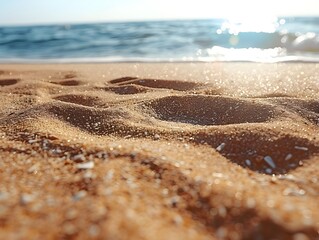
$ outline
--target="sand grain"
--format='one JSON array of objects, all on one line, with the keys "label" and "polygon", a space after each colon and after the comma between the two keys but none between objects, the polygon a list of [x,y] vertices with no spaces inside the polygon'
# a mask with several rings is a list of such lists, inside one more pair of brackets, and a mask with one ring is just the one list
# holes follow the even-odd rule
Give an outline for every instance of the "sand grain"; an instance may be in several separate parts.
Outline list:
[{"label": "sand grain", "polygon": [[319,64],[197,63],[158,64],[15,65],[0,65],[0,130],[0,204],[0,238],[31,239],[56,238],[69,239],[237,239],[318,239],[319,226],[318,127],[319,111],[318,94]]}]

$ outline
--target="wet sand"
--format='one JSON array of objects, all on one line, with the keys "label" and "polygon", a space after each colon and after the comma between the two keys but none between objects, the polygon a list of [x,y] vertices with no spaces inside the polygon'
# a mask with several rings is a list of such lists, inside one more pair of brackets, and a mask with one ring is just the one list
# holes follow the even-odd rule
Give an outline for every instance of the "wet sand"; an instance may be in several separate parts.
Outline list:
[{"label": "wet sand", "polygon": [[184,239],[319,239],[319,139],[319,63],[292,63],[270,64],[246,63],[119,63],[113,64],[0,65],[0,227],[0,239],[9,239]]}]

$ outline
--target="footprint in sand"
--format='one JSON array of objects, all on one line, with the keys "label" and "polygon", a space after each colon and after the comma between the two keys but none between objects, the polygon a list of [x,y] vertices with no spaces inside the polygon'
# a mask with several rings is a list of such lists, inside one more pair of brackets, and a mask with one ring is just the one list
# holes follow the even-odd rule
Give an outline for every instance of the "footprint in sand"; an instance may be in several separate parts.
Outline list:
[{"label": "footprint in sand", "polygon": [[187,91],[199,89],[203,84],[193,82],[189,82],[173,80],[169,80],[147,79],[142,79],[131,77],[124,77],[108,81],[114,86],[105,88],[105,90],[113,91],[118,94],[133,94],[142,93],[156,89],[166,89],[180,91]]},{"label": "footprint in sand", "polygon": [[16,84],[21,80],[19,79],[0,79],[0,86],[2,87]]},{"label": "footprint in sand", "polygon": [[127,82],[129,81],[139,79],[135,77],[121,77],[123,78],[119,78],[108,81],[112,84],[115,84],[120,83]]},{"label": "footprint in sand", "polygon": [[[283,174],[288,172],[303,165],[303,161],[308,159],[317,152],[319,152],[319,146],[312,143],[309,140],[287,135],[283,136],[274,133],[274,136],[267,136],[262,134],[262,129],[254,131],[252,130],[260,125],[255,124],[275,121],[286,114],[277,109],[276,106],[249,100],[242,100],[217,96],[189,95],[187,96],[170,96],[157,99],[150,102],[144,103],[143,108],[149,109],[150,115],[156,119],[171,122],[176,124],[183,123],[210,127],[214,126],[214,130],[203,129],[193,134],[193,142],[197,144],[208,144],[229,160],[241,166],[261,173],[270,174]],[[243,131],[236,131],[232,132],[232,128],[238,127],[242,124],[246,124]],[[312,104],[310,108],[315,111],[317,106]],[[217,130],[223,125],[223,131]]]},{"label": "footprint in sand", "polygon": [[225,97],[197,95],[189,95],[187,96],[170,96],[154,100],[149,103],[145,103],[144,106],[150,109],[154,113],[154,117],[160,120],[184,123],[188,123],[198,125],[224,125],[246,123],[255,123],[267,121],[274,117],[275,113],[276,113],[275,108],[270,105],[253,103],[248,101],[234,99]]},{"label": "footprint in sand", "polygon": [[[184,130],[192,135],[191,143],[208,145],[214,148],[222,155],[230,161],[241,166],[260,173],[271,174],[284,174],[303,165],[303,162],[311,158],[315,153],[319,152],[319,147],[309,140],[264,129],[264,125],[258,123],[266,123],[270,125],[282,117],[287,117],[286,113],[281,110],[280,106],[284,105],[294,113],[297,113],[308,119],[317,117],[319,113],[319,106],[317,100],[306,101],[295,99],[281,98],[261,100],[255,99],[245,99],[197,94],[187,94],[187,90],[199,88],[202,86],[194,82],[188,83],[177,81],[140,79],[129,77],[112,80],[110,89],[119,94],[132,94],[141,93],[149,89],[170,89],[179,91],[185,95],[170,96],[144,101],[121,108],[101,108],[100,99],[92,96],[68,94],[54,97],[54,99],[61,101],[47,108],[53,114],[70,125],[95,135],[107,135],[145,137],[144,132],[151,129],[146,120],[150,118],[167,123],[162,131],[171,138],[176,139],[183,137],[182,133],[171,129],[170,125],[189,124],[191,128],[196,127],[197,131],[189,130]],[[68,79],[54,83],[59,85],[71,86],[80,84],[77,80]],[[155,135],[158,128],[151,128]],[[134,127],[135,122],[139,122],[139,127]],[[307,111],[307,116],[301,111]],[[131,116],[138,116],[141,118],[135,118]],[[269,132],[264,135],[264,130]]]},{"label": "footprint in sand", "polygon": [[105,87],[104,90],[113,92],[120,95],[127,95],[132,94],[145,93],[149,91],[150,90],[146,88],[141,86],[131,85],[127,85],[123,86],[117,86]]},{"label": "footprint in sand", "polygon": [[172,80],[165,80],[147,79],[135,79],[124,82],[118,83],[118,85],[122,85],[131,84],[152,88],[158,88],[175,90],[180,91],[186,91],[195,89],[201,86],[201,84],[193,82],[187,82]]},{"label": "footprint in sand", "polygon": [[82,83],[78,80],[71,79],[67,80],[53,81],[51,83],[63,86],[77,86],[81,84]]},{"label": "footprint in sand", "polygon": [[248,168],[259,173],[272,174],[284,174],[303,165],[305,160],[309,159],[319,151],[319,146],[310,142],[309,140],[294,136],[287,135],[283,136],[278,136],[274,133],[267,136],[257,131],[242,131],[244,132],[228,133],[222,133],[216,134],[203,132],[194,135],[194,143],[204,143],[209,145],[216,149],[218,152],[229,160],[245,168]]}]

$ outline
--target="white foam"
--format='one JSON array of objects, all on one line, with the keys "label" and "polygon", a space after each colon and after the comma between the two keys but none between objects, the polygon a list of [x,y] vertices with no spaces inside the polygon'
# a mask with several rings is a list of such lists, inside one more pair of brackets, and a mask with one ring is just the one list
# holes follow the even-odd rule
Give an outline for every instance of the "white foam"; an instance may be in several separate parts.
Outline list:
[{"label": "white foam", "polygon": [[293,41],[291,46],[293,51],[301,51],[306,52],[304,51],[311,52],[315,52],[319,51],[319,36],[316,34],[312,32],[308,32],[308,33],[300,35]]}]

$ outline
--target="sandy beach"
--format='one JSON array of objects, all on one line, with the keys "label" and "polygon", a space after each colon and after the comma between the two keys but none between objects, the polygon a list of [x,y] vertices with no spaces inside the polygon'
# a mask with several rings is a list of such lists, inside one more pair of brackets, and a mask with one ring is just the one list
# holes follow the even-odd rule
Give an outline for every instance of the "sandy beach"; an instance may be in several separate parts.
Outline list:
[{"label": "sandy beach", "polygon": [[251,63],[217,63],[124,63],[102,64],[1,64],[0,70],[0,239],[215,239],[319,239],[319,97],[319,63],[283,63],[273,64]]}]

